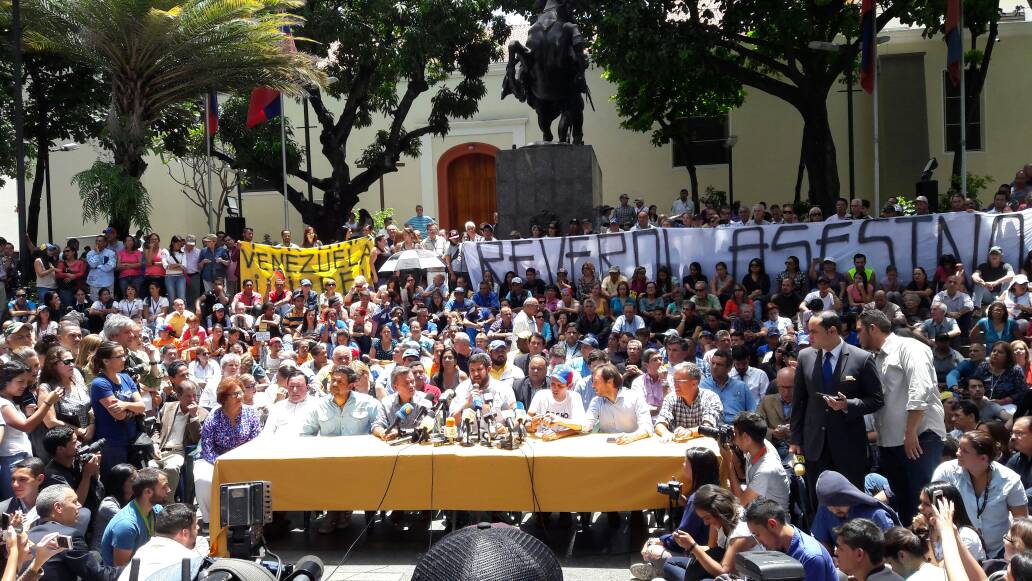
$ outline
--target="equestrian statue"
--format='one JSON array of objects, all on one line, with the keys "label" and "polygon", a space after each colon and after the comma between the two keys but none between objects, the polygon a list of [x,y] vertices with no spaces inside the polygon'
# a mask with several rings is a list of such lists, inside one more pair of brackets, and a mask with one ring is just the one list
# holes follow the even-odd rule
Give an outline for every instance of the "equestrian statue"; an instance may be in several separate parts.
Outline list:
[{"label": "equestrian statue", "polygon": [[583,145],[583,121],[584,103],[582,93],[586,95],[594,111],[594,106],[585,79],[587,64],[583,37],[578,27],[572,20],[571,0],[539,0],[539,13],[529,30],[525,46],[516,40],[509,44],[509,57],[502,89],[502,100],[511,93],[522,102],[526,102],[536,111],[544,142],[552,142],[554,138],[551,129],[552,122],[559,117],[559,142]]}]

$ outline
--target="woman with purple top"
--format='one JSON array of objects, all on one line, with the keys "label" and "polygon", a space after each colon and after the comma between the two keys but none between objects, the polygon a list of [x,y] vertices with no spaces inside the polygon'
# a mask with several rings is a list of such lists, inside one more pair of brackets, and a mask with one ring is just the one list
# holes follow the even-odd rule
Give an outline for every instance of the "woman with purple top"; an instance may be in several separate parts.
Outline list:
[{"label": "woman with purple top", "polygon": [[261,431],[261,422],[259,412],[254,408],[243,404],[244,388],[238,377],[225,377],[220,383],[216,392],[216,398],[219,405],[206,419],[202,428],[200,457],[195,461],[194,470],[196,497],[202,516],[202,521],[206,527],[210,518],[211,487],[215,461],[223,454],[256,438]]}]

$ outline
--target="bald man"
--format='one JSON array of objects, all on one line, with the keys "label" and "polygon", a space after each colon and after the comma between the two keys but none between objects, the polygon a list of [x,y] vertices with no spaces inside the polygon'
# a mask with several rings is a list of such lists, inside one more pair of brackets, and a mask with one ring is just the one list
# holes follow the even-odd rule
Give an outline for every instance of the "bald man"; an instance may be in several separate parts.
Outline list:
[{"label": "bald man", "polygon": [[789,452],[790,436],[790,421],[793,397],[793,393],[796,371],[795,367],[785,367],[778,371],[774,382],[778,393],[763,396],[757,411],[767,422],[767,439],[774,444],[782,458],[786,458]]}]

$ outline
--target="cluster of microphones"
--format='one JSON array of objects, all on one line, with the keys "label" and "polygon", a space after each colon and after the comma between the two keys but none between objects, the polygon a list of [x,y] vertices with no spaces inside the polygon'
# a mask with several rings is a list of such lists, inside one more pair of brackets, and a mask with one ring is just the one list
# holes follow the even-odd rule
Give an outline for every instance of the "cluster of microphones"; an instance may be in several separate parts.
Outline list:
[{"label": "cluster of microphones", "polygon": [[[472,406],[463,410],[458,425],[449,412],[450,404],[455,395],[454,390],[449,389],[442,393],[435,405],[429,400],[405,404],[396,412],[391,425],[387,428],[387,434],[394,434],[392,445],[424,443],[437,446],[455,444],[468,447],[478,445],[508,449],[517,449],[527,437],[527,425],[530,419],[522,402],[517,402],[515,410],[498,410],[494,404],[493,393],[481,393],[479,385],[475,383],[472,387],[474,394]],[[403,429],[403,424],[416,425],[411,429]]]}]

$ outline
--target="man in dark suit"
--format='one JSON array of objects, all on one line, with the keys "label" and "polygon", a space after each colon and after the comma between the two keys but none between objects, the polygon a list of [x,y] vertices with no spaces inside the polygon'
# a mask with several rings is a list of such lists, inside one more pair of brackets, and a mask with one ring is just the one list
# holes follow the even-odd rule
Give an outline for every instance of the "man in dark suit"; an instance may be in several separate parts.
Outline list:
[{"label": "man in dark suit", "polygon": [[198,387],[194,381],[186,379],[173,386],[178,400],[163,404],[160,411],[160,433],[156,450],[157,458],[151,461],[151,466],[161,468],[168,479],[170,488],[175,491],[179,485],[181,471],[184,467],[186,455],[196,447],[199,442],[204,421],[209,413],[197,405]]},{"label": "man in dark suit", "polygon": [[837,470],[861,490],[867,470],[868,442],[864,416],[880,409],[883,404],[883,392],[873,354],[844,342],[839,335],[841,318],[834,311],[824,311],[812,316],[807,324],[812,346],[799,352],[791,416],[791,453],[805,455],[806,480],[812,503],[816,507],[816,481],[820,473],[826,470]]},{"label": "man in dark suit", "polygon": [[793,393],[796,373],[796,369],[792,367],[784,367],[778,371],[775,380],[777,393],[764,396],[758,407],[757,412],[767,422],[767,433],[766,437],[775,447],[783,459],[787,456],[790,442],[791,433],[789,419],[792,415]]},{"label": "man in dark suit", "polygon": [[76,491],[66,485],[53,485],[42,490],[36,500],[36,510],[39,516],[39,522],[28,531],[28,538],[34,543],[40,543],[43,538],[52,533],[56,533],[71,537],[71,548],[58,554],[46,561],[43,568],[44,578],[50,581],[115,581],[123,568],[103,566],[98,555],[89,551],[84,538],[75,529],[80,507]]}]

